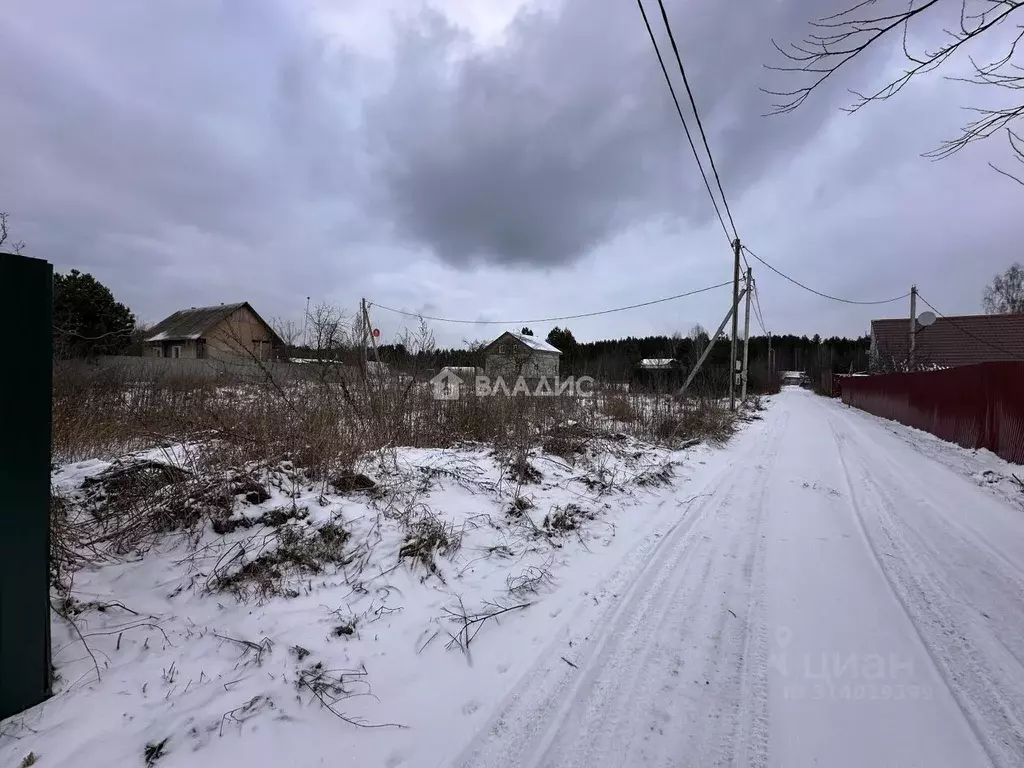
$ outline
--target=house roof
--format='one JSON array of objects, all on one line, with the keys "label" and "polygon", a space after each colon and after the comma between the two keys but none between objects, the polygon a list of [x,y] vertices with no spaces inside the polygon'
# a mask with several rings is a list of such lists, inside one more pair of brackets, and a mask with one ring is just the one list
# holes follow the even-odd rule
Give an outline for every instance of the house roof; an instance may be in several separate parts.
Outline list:
[{"label": "house roof", "polygon": [[158,323],[150,329],[146,342],[153,342],[200,339],[205,333],[239,309],[246,307],[268,330],[279,345],[283,343],[279,337],[267,323],[259,316],[248,302],[241,302],[214,306],[193,308],[178,311]]},{"label": "house roof", "polygon": [[645,369],[665,369],[674,367],[678,362],[673,358],[645,358],[640,361],[639,366]]},{"label": "house roof", "polygon": [[498,342],[506,337],[510,337],[528,347],[536,351],[558,354],[562,352],[552,345],[536,337],[513,332],[505,332],[498,337],[487,346],[484,350],[488,350]]},{"label": "house roof", "polygon": [[[915,358],[924,366],[950,367],[997,361],[1024,360],[1024,313],[1013,314],[950,316],[938,317],[933,325],[925,327],[918,325],[915,344]],[[896,360],[906,360],[909,356],[909,318],[872,320],[872,353]]]}]

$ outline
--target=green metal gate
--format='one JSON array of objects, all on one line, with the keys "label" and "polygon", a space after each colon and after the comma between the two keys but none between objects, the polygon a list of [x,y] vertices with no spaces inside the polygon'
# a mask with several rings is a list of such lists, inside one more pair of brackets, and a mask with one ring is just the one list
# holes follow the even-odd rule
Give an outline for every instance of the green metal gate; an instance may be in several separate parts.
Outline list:
[{"label": "green metal gate", "polygon": [[52,267],[48,262],[0,252],[0,327],[5,329],[5,347],[0,358],[0,720],[39,703],[50,694],[49,546],[52,372]]}]

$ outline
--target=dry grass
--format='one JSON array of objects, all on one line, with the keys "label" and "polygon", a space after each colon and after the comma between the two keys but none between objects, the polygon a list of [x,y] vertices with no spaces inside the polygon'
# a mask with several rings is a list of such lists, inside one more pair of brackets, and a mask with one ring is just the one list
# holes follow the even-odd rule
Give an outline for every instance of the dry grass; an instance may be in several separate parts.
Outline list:
[{"label": "dry grass", "polygon": [[285,586],[288,577],[295,574],[314,575],[322,573],[330,567],[340,567],[350,562],[355,556],[346,548],[351,534],[338,524],[328,523],[310,531],[291,525],[280,528],[276,537],[267,538],[268,547],[254,558],[238,567],[215,575],[209,583],[211,591],[231,592],[241,599],[265,599],[275,595],[297,596],[298,592]]},{"label": "dry grass", "polygon": [[266,382],[231,383],[203,378],[192,379],[157,377],[144,381],[134,380],[123,371],[59,367],[55,369],[53,409],[53,456],[55,462],[114,457],[155,446],[207,442],[208,459],[224,466],[271,466],[287,460],[308,479],[330,482],[346,475],[360,456],[387,446],[448,447],[465,442],[490,443],[513,452],[542,445],[549,453],[569,458],[578,453],[592,436],[616,428],[641,439],[660,441],[727,436],[730,416],[712,399],[677,400],[671,397],[620,393],[581,398],[564,395],[547,397],[469,396],[453,401],[435,400],[424,382],[393,377],[382,381],[351,381],[340,375],[321,381],[278,382],[268,374]]},{"label": "dry grass", "polygon": [[425,509],[424,512],[408,520],[405,525],[407,533],[398,553],[399,560],[408,560],[412,566],[422,566],[428,574],[433,575],[444,581],[443,577],[435,558],[439,556],[449,557],[453,555],[461,548],[462,534],[451,523],[447,523]]},{"label": "dry grass", "polygon": [[610,396],[605,399],[603,405],[603,410],[605,414],[615,421],[627,423],[636,421],[638,417],[638,412],[635,406],[627,396],[623,395]]},{"label": "dry grass", "polygon": [[[676,446],[699,440],[724,441],[734,428],[734,418],[713,399],[677,400],[669,396],[615,393],[583,399],[566,395],[546,397],[472,396],[453,401],[436,401],[422,379],[395,376],[377,381],[339,374],[317,380],[237,382],[164,376],[140,381],[119,370],[55,367],[53,407],[53,459],[56,464],[97,457],[115,460],[109,469],[87,482],[72,500],[55,494],[51,505],[54,584],[61,585],[84,561],[146,548],[169,531],[195,537],[210,523],[219,535],[255,526],[272,528],[273,545],[249,561],[218,570],[210,585],[246,598],[281,594],[290,573],[316,573],[348,562],[345,530],[325,527],[307,536],[293,522],[304,519],[305,510],[285,505],[255,517],[235,515],[240,504],[263,504],[273,487],[294,499],[300,488],[318,484],[324,494],[364,493],[380,501],[388,491],[354,469],[359,460],[374,452],[384,460],[397,446],[448,447],[466,443],[492,444],[515,502],[508,512],[509,518],[522,517],[530,502],[520,490],[543,480],[537,450],[574,465],[594,447],[630,435],[643,440]],[[458,551],[462,536],[423,506],[408,500],[382,514],[395,517],[406,533],[398,558],[441,579],[438,559]],[[582,521],[576,509],[552,510],[542,529],[548,535],[576,530]],[[660,474],[637,480],[653,484],[665,480]]]}]

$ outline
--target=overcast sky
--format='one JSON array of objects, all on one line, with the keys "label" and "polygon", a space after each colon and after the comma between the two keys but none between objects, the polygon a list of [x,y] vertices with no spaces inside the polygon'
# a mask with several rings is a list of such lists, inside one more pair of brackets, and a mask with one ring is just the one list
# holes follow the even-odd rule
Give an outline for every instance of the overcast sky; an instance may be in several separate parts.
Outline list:
[{"label": "overcast sky", "polygon": [[[147,324],[183,307],[249,300],[263,316],[301,320],[307,298],[356,310],[361,296],[385,306],[454,318],[512,320],[582,313],[677,294],[731,279],[731,253],[701,181],[634,0],[174,0],[4,0],[0,21],[0,203],[28,254],[96,275]],[[956,132],[980,92],[932,74],[896,98],[847,116],[848,88],[869,89],[900,65],[896,48],[881,48],[789,116],[763,117],[773,100],[758,88],[792,86],[794,81],[762,67],[779,61],[770,39],[798,40],[810,19],[841,7],[839,0],[767,0],[738,7],[716,0],[666,1],[740,236],[752,250],[805,284],[856,300],[905,294],[912,282],[945,314],[979,312],[984,283],[1021,256],[1023,188],[987,168],[1006,157],[1003,142],[995,139],[939,163],[919,156]],[[855,308],[805,293],[754,262],[766,324],[777,333],[860,335],[873,317],[906,314],[906,305]],[[715,327],[728,307],[728,290],[621,313],[565,323],[580,340],[686,331],[696,322]],[[499,326],[432,324],[441,344],[494,337]],[[385,341],[409,320],[372,309]]]}]

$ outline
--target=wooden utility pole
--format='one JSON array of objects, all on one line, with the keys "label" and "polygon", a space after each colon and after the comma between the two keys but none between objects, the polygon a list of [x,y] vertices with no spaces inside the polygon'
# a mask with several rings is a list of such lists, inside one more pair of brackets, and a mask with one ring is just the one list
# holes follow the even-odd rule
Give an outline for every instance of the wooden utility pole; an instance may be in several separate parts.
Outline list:
[{"label": "wooden utility pole", "polygon": [[680,396],[684,395],[692,381],[700,370],[702,366],[712,349],[718,338],[731,318],[735,319],[736,309],[738,303],[737,299],[717,329],[714,335],[709,337],[709,341],[701,356],[690,372],[687,378],[677,394]]},{"label": "wooden utility pole", "polygon": [[730,411],[736,411],[736,383],[737,373],[736,369],[737,357],[738,311],[740,296],[740,270],[741,244],[738,237],[733,242],[734,260],[733,295],[731,337],[731,349],[729,367],[729,385]]},{"label": "wooden utility pole", "polygon": [[368,334],[373,350],[375,359],[379,366],[380,360],[379,353],[368,313],[367,304],[365,299],[361,299],[361,305],[364,324],[364,332],[363,355],[365,358],[366,348],[365,339]]},{"label": "wooden utility pole", "polygon": [[910,295],[910,326],[909,349],[909,363],[908,370],[915,370],[916,339],[916,306],[917,292],[916,285],[912,285]]},{"label": "wooden utility pole", "polygon": [[311,297],[307,296],[307,300],[305,310],[304,320],[303,327],[303,346],[307,348],[309,347],[307,331],[308,326],[309,312],[309,305]]},{"label": "wooden utility pole", "polygon": [[772,336],[770,332],[768,334],[768,378],[769,392],[771,392],[774,381],[774,352],[772,346]]},{"label": "wooden utility pole", "polygon": [[742,370],[741,401],[745,402],[747,396],[748,374],[749,350],[750,320],[751,298],[753,291],[753,286],[752,269],[748,266],[746,276],[745,314],[744,319],[744,336]]}]

